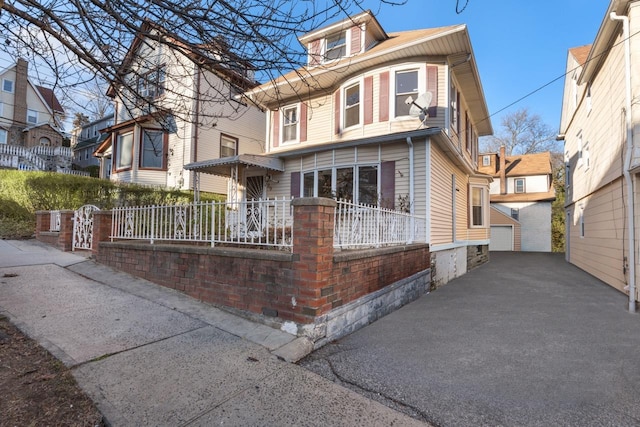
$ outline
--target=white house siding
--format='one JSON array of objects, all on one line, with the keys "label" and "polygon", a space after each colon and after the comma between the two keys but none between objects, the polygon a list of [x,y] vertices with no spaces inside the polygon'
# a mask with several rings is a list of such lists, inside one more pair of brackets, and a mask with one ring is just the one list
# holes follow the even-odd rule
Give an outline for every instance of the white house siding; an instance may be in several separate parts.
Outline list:
[{"label": "white house siding", "polygon": [[512,209],[519,209],[519,221],[521,225],[521,250],[535,252],[551,252],[551,202],[522,202],[518,203],[492,203],[492,206],[510,217]]},{"label": "white house siding", "polygon": [[[549,191],[550,185],[549,179],[550,179],[548,175],[528,175],[525,177],[507,177],[507,193],[515,193],[515,180],[525,178],[525,193],[545,193]],[[497,193],[491,193],[494,194],[500,194],[500,188],[498,187],[497,189]],[[493,191],[496,191],[495,186],[492,186]],[[498,185],[500,180],[498,178]]]},{"label": "white house siding", "polygon": [[[8,79],[13,81],[14,85],[14,92],[10,93],[0,90],[0,103],[2,103],[2,113],[0,116],[0,124],[8,128],[13,122],[15,100],[16,76],[15,67],[12,67],[0,75],[0,85],[3,79]],[[46,123],[53,124],[53,118],[48,108],[43,102],[41,97],[36,93],[36,89],[29,83],[27,87],[26,104],[28,109],[34,110],[38,112],[38,123]],[[22,120],[26,123],[26,115]]]}]

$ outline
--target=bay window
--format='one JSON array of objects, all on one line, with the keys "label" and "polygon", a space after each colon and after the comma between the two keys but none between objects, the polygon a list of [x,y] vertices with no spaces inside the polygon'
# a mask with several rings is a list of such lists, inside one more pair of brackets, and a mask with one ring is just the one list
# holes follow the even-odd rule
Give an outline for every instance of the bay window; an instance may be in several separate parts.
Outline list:
[{"label": "bay window", "polygon": [[411,105],[407,105],[406,100],[410,96],[415,100],[418,96],[419,91],[418,86],[418,70],[411,70],[407,71],[400,71],[395,74],[395,117],[408,116]]},{"label": "bay window", "polygon": [[115,165],[117,170],[122,169],[126,169],[131,168],[132,164],[133,152],[133,132],[130,132],[122,134],[118,134],[116,139],[115,156]]},{"label": "bay window", "polygon": [[141,168],[162,169],[164,165],[164,133],[159,130],[142,129],[141,153],[140,166]]}]

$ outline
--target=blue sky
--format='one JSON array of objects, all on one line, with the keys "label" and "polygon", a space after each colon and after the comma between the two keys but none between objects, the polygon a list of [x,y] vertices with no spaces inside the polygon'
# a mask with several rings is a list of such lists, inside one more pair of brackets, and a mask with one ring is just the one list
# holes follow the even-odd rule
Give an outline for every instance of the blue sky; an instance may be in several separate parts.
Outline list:
[{"label": "blue sky", "polygon": [[[609,0],[470,0],[465,10],[460,15],[456,14],[456,0],[409,0],[402,6],[380,5],[380,0],[366,0],[363,4],[374,12],[384,29],[389,32],[462,24],[467,24],[489,110],[492,115],[520,98],[553,80],[565,72],[567,53],[569,48],[592,43],[596,35],[609,4]],[[491,118],[494,132],[499,132],[501,115],[527,106],[531,112],[540,115],[545,123],[557,131],[559,127],[564,77],[556,82]],[[465,0],[460,0],[460,4],[464,6]]]}]

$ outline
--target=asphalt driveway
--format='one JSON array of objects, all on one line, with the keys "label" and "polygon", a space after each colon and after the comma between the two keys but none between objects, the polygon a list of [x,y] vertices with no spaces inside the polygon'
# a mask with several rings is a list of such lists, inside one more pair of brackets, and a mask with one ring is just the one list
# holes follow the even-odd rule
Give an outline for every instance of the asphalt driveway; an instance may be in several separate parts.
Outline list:
[{"label": "asphalt driveway", "polygon": [[627,297],[564,261],[563,255],[534,253],[492,253],[490,262],[357,332],[319,350],[301,361],[301,365],[360,393],[419,419],[440,426],[551,426],[635,426],[640,425],[640,315],[629,314]]}]

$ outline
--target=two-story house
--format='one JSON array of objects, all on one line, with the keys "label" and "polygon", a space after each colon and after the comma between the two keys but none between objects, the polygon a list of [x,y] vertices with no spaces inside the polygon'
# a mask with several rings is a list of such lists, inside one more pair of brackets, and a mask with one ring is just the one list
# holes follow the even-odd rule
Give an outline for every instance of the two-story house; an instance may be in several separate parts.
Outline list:
[{"label": "two-story house", "polygon": [[[71,145],[74,154],[73,159],[73,164],[78,168],[83,170],[92,166],[100,168],[100,159],[95,157],[94,153],[101,144],[110,136],[101,131],[113,125],[114,114],[109,114],[105,116],[72,130],[71,137]],[[108,162],[104,167],[105,176],[102,178],[109,178],[112,163]]]},{"label": "two-story house", "polygon": [[640,51],[640,39],[634,36],[640,29],[640,1],[612,0],[592,44],[569,49],[562,107],[560,136],[565,142],[566,200],[566,260],[619,290],[629,293],[629,309],[634,312],[638,297],[637,284],[638,274],[638,214],[637,173],[640,169],[640,106],[636,101],[640,95],[640,58],[633,53]]},{"label": "two-story house", "polygon": [[490,184],[491,224],[491,236],[490,251],[527,251],[550,252],[552,247],[551,221],[552,213],[552,204],[555,199],[555,190],[553,184],[551,154],[547,152],[533,154],[510,156],[505,156],[505,148],[501,147],[500,153],[484,153],[478,157],[479,171],[492,176],[494,181]]},{"label": "two-story house", "polygon": [[61,121],[64,111],[54,92],[49,88],[36,85],[28,78],[28,62],[20,57],[16,63],[0,72],[0,166],[14,169],[65,172],[70,171],[72,153],[70,148],[62,146],[64,137]]},{"label": "two-story house", "polygon": [[477,137],[492,134],[492,129],[479,75],[466,25],[387,33],[373,15],[367,11],[299,37],[308,54],[308,65],[247,92],[246,97],[267,111],[267,157],[236,161],[216,160],[186,166],[191,170],[220,174],[224,168],[238,168],[239,186],[258,187],[253,193],[263,193],[271,197],[330,197],[365,204],[405,210],[426,219],[423,241],[430,243],[434,279],[437,285],[464,273],[481,258],[486,259],[489,241],[489,177],[477,171]]},{"label": "two-story house", "polygon": [[254,105],[243,102],[237,95],[257,85],[250,65],[225,51],[224,45],[215,43],[195,47],[182,42],[154,23],[144,21],[122,64],[119,81],[112,82],[107,93],[114,101],[114,124],[104,131],[110,135],[96,150],[95,155],[102,160],[101,177],[105,177],[110,166],[110,180],[182,189],[199,189],[213,193],[228,194],[228,182],[226,178],[209,175],[196,182],[192,173],[184,170],[183,166],[188,163],[237,155],[241,153],[262,153],[264,149],[264,113]]}]

